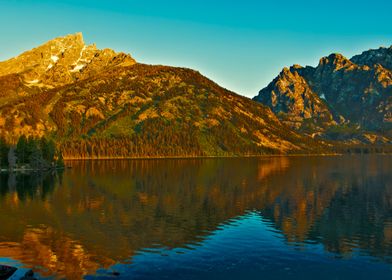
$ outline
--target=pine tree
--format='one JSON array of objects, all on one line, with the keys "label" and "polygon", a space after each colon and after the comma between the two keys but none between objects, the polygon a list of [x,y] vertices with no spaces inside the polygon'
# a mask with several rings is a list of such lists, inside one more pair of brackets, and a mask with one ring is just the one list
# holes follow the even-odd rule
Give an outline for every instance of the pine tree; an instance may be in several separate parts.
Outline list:
[{"label": "pine tree", "polygon": [[38,141],[34,138],[31,135],[27,140],[25,152],[25,162],[26,160],[28,164],[29,162],[29,160],[31,155],[35,149],[39,148],[38,145]]},{"label": "pine tree", "polygon": [[59,168],[64,168],[65,166],[62,153],[60,150],[56,164],[56,167]]},{"label": "pine tree", "polygon": [[5,141],[6,140],[4,140],[0,138],[0,168],[2,167],[6,167],[8,164],[8,154],[9,148]]},{"label": "pine tree", "polygon": [[48,163],[43,159],[42,151],[38,145],[37,146],[37,141],[33,140],[35,139],[30,140],[29,138],[29,157],[28,162],[31,168],[32,168],[35,170],[43,169],[48,167]]},{"label": "pine tree", "polygon": [[50,164],[54,161],[54,157],[56,152],[56,148],[55,143],[51,140],[47,141],[43,136],[40,141],[40,148],[42,151],[42,156],[45,161],[49,164]]},{"label": "pine tree", "polygon": [[22,135],[18,140],[15,152],[18,159],[18,163],[22,165],[27,163],[27,159],[28,157],[26,149],[27,144],[27,140],[26,136]]}]

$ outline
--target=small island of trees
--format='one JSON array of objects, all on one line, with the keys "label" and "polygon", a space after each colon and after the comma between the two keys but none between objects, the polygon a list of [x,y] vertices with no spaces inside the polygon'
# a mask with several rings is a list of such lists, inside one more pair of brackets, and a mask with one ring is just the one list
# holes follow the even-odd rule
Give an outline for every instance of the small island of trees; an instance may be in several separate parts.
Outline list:
[{"label": "small island of trees", "polygon": [[64,168],[62,153],[56,149],[56,146],[53,140],[49,140],[44,137],[40,138],[21,136],[18,140],[16,145],[10,145],[5,140],[0,138],[0,171],[22,171],[26,170],[37,171],[41,171],[53,169],[60,169]]}]

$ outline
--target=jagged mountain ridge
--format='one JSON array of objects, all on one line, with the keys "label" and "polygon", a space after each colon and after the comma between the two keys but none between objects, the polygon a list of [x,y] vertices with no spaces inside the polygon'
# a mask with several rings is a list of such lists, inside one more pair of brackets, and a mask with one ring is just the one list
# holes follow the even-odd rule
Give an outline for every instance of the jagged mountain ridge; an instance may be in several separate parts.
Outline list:
[{"label": "jagged mountain ridge", "polygon": [[39,47],[7,61],[0,63],[0,135],[11,142],[23,135],[38,137],[46,135],[55,139],[61,146],[66,158],[89,158],[143,156],[195,156],[238,155],[301,152],[319,148],[322,144],[293,132],[280,122],[269,108],[222,88],[196,71],[183,68],[139,64],[129,55],[108,50],[98,50],[94,45],[85,47],[81,33],[54,39]]},{"label": "jagged mountain ridge", "polygon": [[52,87],[64,85],[93,76],[107,68],[118,65],[127,66],[137,63],[131,56],[123,53],[117,53],[110,49],[98,50],[95,45],[85,45],[82,34],[78,33],[56,38],[38,47],[24,53],[16,57],[0,63],[0,76],[4,76],[17,73],[24,83],[28,85]]},{"label": "jagged mountain ridge", "polygon": [[277,78],[272,81],[266,88],[262,89],[254,99],[270,107],[279,117],[282,121],[298,131],[312,135],[331,139],[370,143],[386,143],[391,141],[392,137],[392,55],[392,49],[381,48],[377,50],[370,50],[349,60],[340,54],[333,54],[321,59],[317,67],[304,67],[297,65],[284,69]]},{"label": "jagged mountain ridge", "polygon": [[370,67],[374,65],[379,64],[388,69],[392,69],[392,46],[388,48],[382,47],[378,49],[374,49],[366,51],[365,50],[362,54],[353,56],[351,59],[352,62],[359,65],[366,65]]}]

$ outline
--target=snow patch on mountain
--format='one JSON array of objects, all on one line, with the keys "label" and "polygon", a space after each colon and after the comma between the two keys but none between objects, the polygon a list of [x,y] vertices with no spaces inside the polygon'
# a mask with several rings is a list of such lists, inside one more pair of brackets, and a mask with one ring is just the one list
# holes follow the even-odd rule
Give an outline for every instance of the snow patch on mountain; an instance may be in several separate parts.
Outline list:
[{"label": "snow patch on mountain", "polygon": [[70,72],[77,72],[84,68],[86,65],[82,64],[79,64],[75,66]]},{"label": "snow patch on mountain", "polygon": [[53,55],[52,54],[51,59],[55,64],[59,59],[59,57],[55,55]]}]

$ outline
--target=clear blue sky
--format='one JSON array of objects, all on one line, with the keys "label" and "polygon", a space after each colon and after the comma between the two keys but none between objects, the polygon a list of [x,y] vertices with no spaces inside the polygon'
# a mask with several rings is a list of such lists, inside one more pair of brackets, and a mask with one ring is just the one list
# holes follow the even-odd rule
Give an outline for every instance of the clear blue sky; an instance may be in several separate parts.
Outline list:
[{"label": "clear blue sky", "polygon": [[0,0],[0,60],[5,60],[52,38],[81,31],[87,43],[96,43],[99,48],[111,48],[129,53],[140,62],[178,66],[183,66],[196,69],[225,87],[244,95],[251,97],[270,82],[280,71],[282,67],[294,64],[309,65],[316,65],[320,57],[333,52],[339,52],[349,57],[366,49],[392,45],[392,23],[391,19],[392,1],[334,0],[301,0],[257,1],[169,0],[163,1],[149,0],[113,0],[109,1],[71,0],[56,1],[52,0]]}]

